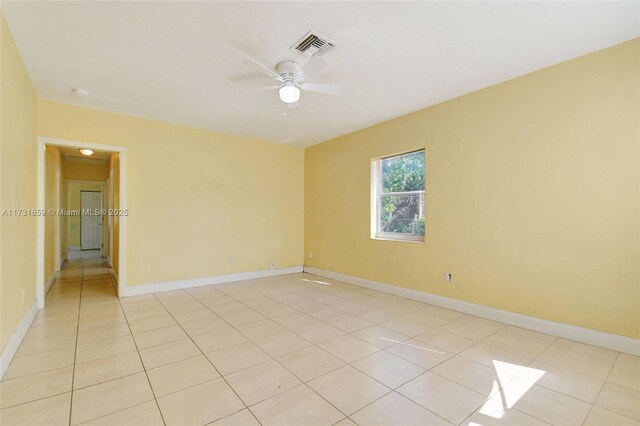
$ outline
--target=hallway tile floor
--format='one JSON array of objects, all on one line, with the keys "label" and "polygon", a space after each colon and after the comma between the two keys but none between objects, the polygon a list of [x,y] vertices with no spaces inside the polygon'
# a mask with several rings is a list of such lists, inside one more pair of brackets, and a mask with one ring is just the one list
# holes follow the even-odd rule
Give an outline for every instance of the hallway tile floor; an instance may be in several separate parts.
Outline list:
[{"label": "hallway tile floor", "polygon": [[640,425],[640,358],[522,329],[305,273],[117,299],[111,275],[100,258],[68,262],[47,295],[45,308],[39,312],[0,384],[0,423],[4,425],[207,425],[499,425]]}]

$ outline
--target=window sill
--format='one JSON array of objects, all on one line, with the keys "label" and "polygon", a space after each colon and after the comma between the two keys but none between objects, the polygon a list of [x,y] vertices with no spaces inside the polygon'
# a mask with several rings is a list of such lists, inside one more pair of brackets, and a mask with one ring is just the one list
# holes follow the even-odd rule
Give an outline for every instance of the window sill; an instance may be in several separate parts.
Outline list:
[{"label": "window sill", "polygon": [[374,236],[369,237],[373,240],[380,241],[398,242],[403,243],[422,244],[426,243],[424,239],[410,239],[390,238]]}]

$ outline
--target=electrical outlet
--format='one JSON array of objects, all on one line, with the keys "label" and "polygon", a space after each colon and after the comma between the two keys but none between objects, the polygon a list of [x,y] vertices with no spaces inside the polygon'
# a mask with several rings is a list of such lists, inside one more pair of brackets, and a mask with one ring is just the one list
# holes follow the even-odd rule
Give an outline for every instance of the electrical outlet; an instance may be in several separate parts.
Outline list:
[{"label": "electrical outlet", "polygon": [[269,269],[272,270],[276,269],[276,266],[275,261],[270,261],[269,264]]},{"label": "electrical outlet", "polygon": [[229,256],[229,262],[230,264],[234,264],[235,262],[235,257],[233,256]]},{"label": "electrical outlet", "polygon": [[313,254],[312,252],[308,252],[308,258],[311,259],[313,258]]},{"label": "electrical outlet", "polygon": [[445,273],[444,276],[444,282],[448,284],[451,284],[453,279],[452,274],[453,273]]}]

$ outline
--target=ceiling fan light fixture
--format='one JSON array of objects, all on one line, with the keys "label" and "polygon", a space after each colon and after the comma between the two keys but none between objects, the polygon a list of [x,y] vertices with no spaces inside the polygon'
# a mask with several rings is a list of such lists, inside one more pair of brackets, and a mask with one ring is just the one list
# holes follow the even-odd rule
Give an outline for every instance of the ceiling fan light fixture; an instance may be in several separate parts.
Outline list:
[{"label": "ceiling fan light fixture", "polygon": [[279,96],[281,101],[289,104],[298,102],[300,98],[301,91],[298,87],[292,84],[284,84],[279,90]]},{"label": "ceiling fan light fixture", "polygon": [[79,149],[79,151],[82,155],[86,156],[90,156],[93,155],[94,151],[90,149]]}]

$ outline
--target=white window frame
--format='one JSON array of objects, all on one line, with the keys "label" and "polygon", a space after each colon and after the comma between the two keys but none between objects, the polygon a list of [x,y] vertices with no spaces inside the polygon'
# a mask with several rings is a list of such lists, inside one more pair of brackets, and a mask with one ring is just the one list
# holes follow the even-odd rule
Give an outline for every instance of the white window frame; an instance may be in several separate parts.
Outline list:
[{"label": "white window frame", "polygon": [[[425,151],[425,148],[384,156],[372,159],[371,164],[371,239],[380,240],[419,243],[424,243],[425,236],[405,233],[398,233],[382,232],[380,225],[380,204],[382,196],[382,160],[394,157],[399,157],[416,153],[417,152]],[[425,214],[426,218],[426,177],[425,180],[425,189],[421,191],[401,192],[388,193],[384,195],[395,194],[400,195],[419,194],[423,194]],[[426,176],[426,154],[425,156],[425,178]],[[425,235],[426,233],[426,225],[425,227]]]}]

